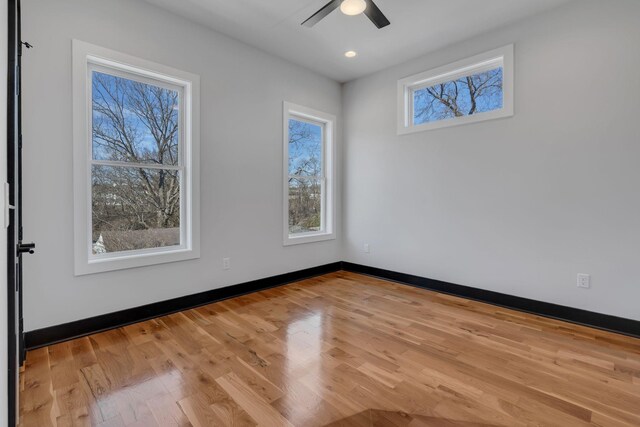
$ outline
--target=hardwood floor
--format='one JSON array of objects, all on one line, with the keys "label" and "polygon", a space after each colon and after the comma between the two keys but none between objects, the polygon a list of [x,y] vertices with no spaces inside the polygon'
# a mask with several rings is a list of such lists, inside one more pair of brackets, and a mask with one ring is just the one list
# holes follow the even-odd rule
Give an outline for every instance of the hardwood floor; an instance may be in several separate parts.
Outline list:
[{"label": "hardwood floor", "polygon": [[640,340],[341,271],[339,272],[28,352],[22,383],[20,414],[23,426],[78,425],[121,426],[191,425],[196,426],[511,426],[527,425],[572,426],[640,426]]}]

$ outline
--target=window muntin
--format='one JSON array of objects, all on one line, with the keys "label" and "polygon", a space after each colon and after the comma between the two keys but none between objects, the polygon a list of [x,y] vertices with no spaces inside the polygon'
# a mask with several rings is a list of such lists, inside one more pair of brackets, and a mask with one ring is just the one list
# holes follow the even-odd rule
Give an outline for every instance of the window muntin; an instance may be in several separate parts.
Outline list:
[{"label": "window muntin", "polygon": [[333,228],[334,209],[333,196],[333,132],[335,117],[292,104],[285,103],[285,147],[285,186],[284,191],[285,245],[330,239],[336,237]]},{"label": "window muntin", "polygon": [[513,45],[510,45],[403,79],[398,82],[398,134],[403,134],[511,116],[513,115]]},{"label": "window muntin", "polygon": [[80,275],[199,258],[199,76],[97,46],[73,40],[74,184],[74,232],[75,274]]}]

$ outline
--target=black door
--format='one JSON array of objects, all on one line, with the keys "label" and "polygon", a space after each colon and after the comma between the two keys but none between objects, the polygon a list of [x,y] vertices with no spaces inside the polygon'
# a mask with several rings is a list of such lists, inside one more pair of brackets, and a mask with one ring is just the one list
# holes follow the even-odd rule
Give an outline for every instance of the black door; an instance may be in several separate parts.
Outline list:
[{"label": "black door", "polygon": [[23,43],[20,36],[20,0],[9,0],[8,47],[9,56],[8,60],[7,123],[8,136],[7,141],[8,174],[7,178],[9,198],[8,257],[8,315],[9,387],[8,393],[9,401],[9,426],[15,425],[17,420],[18,376],[18,367],[22,364],[25,354],[23,335],[22,296],[22,254],[27,253],[33,253],[34,244],[23,244],[22,239],[22,140],[21,85],[21,58],[24,47],[31,47],[27,43]]}]

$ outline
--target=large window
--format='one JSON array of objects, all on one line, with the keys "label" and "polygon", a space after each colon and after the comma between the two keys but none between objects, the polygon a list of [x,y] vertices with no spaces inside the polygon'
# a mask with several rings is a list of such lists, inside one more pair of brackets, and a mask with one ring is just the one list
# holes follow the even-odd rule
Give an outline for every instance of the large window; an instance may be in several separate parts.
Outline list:
[{"label": "large window", "polygon": [[466,124],[485,120],[505,117],[513,115],[513,45],[489,52],[400,80],[398,84],[398,133],[403,134],[461,124]]},{"label": "large window", "polygon": [[284,107],[284,202],[284,245],[305,243],[335,238],[334,225],[334,203],[333,152],[335,119],[333,116],[285,102]]},{"label": "large window", "polygon": [[74,112],[76,121],[74,145],[76,212],[76,275],[194,258],[198,256],[198,241],[194,231],[198,225],[196,184],[197,180],[197,137],[196,132],[198,77],[74,40]]}]

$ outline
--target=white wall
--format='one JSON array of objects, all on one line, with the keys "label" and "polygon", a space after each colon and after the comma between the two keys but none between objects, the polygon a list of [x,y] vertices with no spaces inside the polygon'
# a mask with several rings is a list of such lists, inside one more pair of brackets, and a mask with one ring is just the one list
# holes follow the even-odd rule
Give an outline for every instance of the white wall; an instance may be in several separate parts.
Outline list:
[{"label": "white wall", "polygon": [[[456,283],[640,320],[640,119],[640,2],[633,0],[600,1],[581,0],[551,12],[346,84],[343,92],[344,128],[344,238],[345,260]],[[510,43],[515,43],[515,117],[398,137],[396,133],[396,80]],[[576,273],[592,274],[592,290],[576,288]],[[371,243],[371,254],[362,253],[363,242]]]},{"label": "white wall", "polygon": [[[341,260],[341,240],[288,247],[282,246],[282,101],[286,100],[341,116],[341,88],[339,84],[142,2],[126,0],[24,0],[23,5],[23,37],[35,46],[24,56],[24,137],[25,141],[24,202],[25,239],[37,242],[36,254],[25,259],[24,297],[25,327],[27,331],[251,280]],[[78,39],[201,75],[201,259],[197,260],[79,277],[73,276],[71,38]],[[224,255],[232,258],[232,269],[224,272],[221,267]]]},{"label": "white wall", "polygon": [[[4,224],[0,222],[0,426],[6,426],[8,421],[8,374],[7,370],[8,364],[8,331],[7,272],[7,232]],[[0,4],[0,83],[0,128],[0,184],[6,182],[7,178],[7,132],[6,124],[7,112],[7,63],[8,53],[7,49],[8,39],[8,3],[3,0]],[[0,209],[4,209],[4,202],[0,202]],[[0,221],[4,222],[1,216]]]}]

